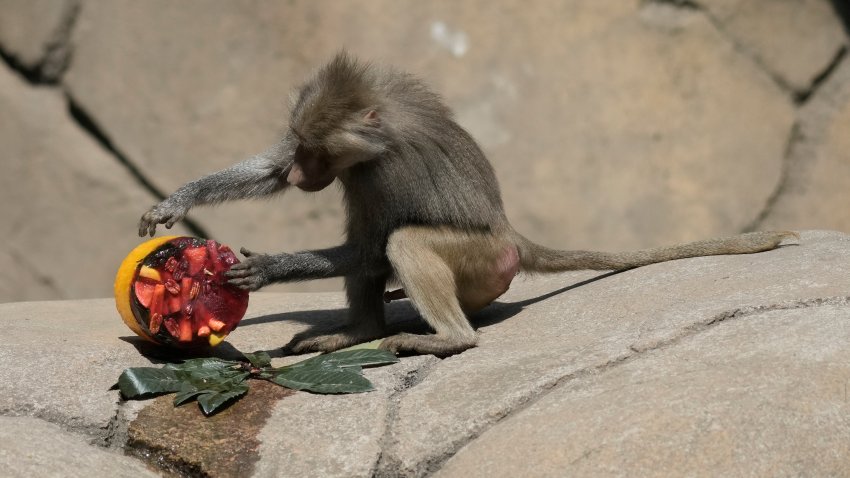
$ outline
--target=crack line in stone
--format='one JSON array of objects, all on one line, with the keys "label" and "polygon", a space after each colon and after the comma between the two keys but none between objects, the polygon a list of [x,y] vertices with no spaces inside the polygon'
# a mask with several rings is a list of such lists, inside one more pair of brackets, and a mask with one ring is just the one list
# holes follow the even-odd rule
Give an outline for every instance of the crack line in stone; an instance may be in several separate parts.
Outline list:
[{"label": "crack line in stone", "polygon": [[58,85],[62,77],[70,64],[72,49],[70,38],[80,12],[81,6],[80,2],[76,0],[65,5],[59,21],[46,42],[41,56],[33,66],[27,66],[14,55],[0,45],[0,57],[10,69],[14,70],[31,85]]},{"label": "crack line in stone", "polygon": [[[159,200],[165,199],[166,195],[155,186],[127,156],[117,148],[106,133],[75,99],[67,90],[65,94],[67,101],[69,113],[81,129],[85,131],[100,145],[117,159],[140,185]],[[204,238],[210,236],[206,230],[190,218],[183,218],[182,223],[194,235]]]},{"label": "crack line in stone", "polygon": [[766,75],[783,91],[793,96],[797,93],[792,86],[787,83],[780,75],[775,72],[760,58],[758,54],[739,41],[733,34],[729,33],[724,24],[706,7],[697,1],[687,0],[644,0],[644,3],[652,3],[668,5],[701,13],[717,31],[720,35],[730,43],[734,51],[752,62],[755,67]]},{"label": "crack line in stone", "polygon": [[425,477],[442,468],[448,460],[482,435],[504,420],[516,415],[539,401],[558,388],[572,381],[590,375],[597,375],[640,358],[646,353],[665,349],[679,343],[686,338],[692,337],[730,319],[740,319],[771,311],[799,309],[835,305],[850,305],[850,296],[835,296],[791,301],[776,304],[753,306],[744,306],[718,313],[705,321],[691,324],[682,328],[679,334],[666,340],[659,341],[650,347],[640,348],[630,344],[628,352],[616,357],[601,364],[584,367],[543,384],[536,390],[532,390],[526,397],[519,399],[517,405],[489,421],[482,423],[466,437],[458,440],[451,450],[434,457],[423,460],[418,465],[425,468]]},{"label": "crack line in stone", "polygon": [[806,90],[797,93],[795,97],[795,103],[799,106],[801,106],[808,102],[813,96],[838,68],[846,56],[847,52],[847,46],[843,45],[836,53],[831,60],[823,70],[815,76],[810,85]]},{"label": "crack line in stone", "polygon": [[405,394],[425,380],[425,379],[442,360],[436,358],[424,364],[420,367],[408,373],[409,380],[403,381],[400,387],[392,392],[387,399],[388,403],[385,428],[379,442],[379,454],[372,469],[371,476],[377,478],[397,476],[389,470],[398,468],[398,464],[396,459],[387,456],[386,452],[390,445],[392,429],[396,421],[401,400]]},{"label": "crack line in stone", "polygon": [[743,233],[757,231],[770,214],[778,201],[785,193],[787,189],[791,174],[791,159],[793,151],[799,141],[803,139],[799,119],[792,125],[784,151],[780,171],[780,177],[774,189],[768,197],[763,207],[752,221],[742,229]]}]

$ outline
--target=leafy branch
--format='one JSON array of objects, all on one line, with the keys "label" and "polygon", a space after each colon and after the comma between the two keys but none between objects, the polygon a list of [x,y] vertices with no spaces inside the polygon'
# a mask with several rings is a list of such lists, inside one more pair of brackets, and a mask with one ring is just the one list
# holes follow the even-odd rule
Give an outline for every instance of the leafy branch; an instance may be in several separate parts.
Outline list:
[{"label": "leafy branch", "polygon": [[351,349],[316,356],[294,364],[280,367],[271,367],[271,357],[265,352],[246,353],[244,362],[211,358],[200,358],[190,359],[178,364],[168,364],[160,368],[148,367],[127,368],[119,377],[117,387],[125,399],[142,399],[175,392],[174,406],[178,406],[195,399],[206,416],[211,415],[245,395],[249,389],[247,379],[260,379],[269,381],[290,389],[322,394],[335,394],[358,393],[374,390],[373,386],[362,374],[362,367],[381,366],[398,362],[397,357],[388,351],[369,349]]}]

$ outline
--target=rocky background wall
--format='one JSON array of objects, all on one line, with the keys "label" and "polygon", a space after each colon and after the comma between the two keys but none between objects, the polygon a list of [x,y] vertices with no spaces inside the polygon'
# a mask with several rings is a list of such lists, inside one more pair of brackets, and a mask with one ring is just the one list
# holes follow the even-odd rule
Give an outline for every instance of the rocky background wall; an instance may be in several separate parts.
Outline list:
[{"label": "rocky background wall", "polygon": [[[342,46],[362,58],[394,64],[426,79],[456,111],[459,122],[477,138],[495,166],[510,218],[518,230],[544,244],[566,248],[630,249],[766,228],[824,228],[850,231],[850,64],[847,59],[849,7],[845,0],[511,1],[341,1],[0,0],[0,238],[0,301],[110,296],[114,271],[125,254],[139,242],[135,224],[143,212],[182,183],[263,150],[286,128],[287,94]],[[175,232],[201,235],[260,251],[290,251],[339,243],[342,218],[338,190],[309,195],[293,191],[271,200],[196,210]],[[337,289],[339,280],[278,287],[293,290]]]}]

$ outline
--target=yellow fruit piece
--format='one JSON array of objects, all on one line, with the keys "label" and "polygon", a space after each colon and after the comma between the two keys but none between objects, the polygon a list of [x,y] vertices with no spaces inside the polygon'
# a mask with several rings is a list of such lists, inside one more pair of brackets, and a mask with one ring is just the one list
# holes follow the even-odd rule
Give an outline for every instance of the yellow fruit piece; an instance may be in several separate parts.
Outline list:
[{"label": "yellow fruit piece", "polygon": [[114,286],[114,292],[116,303],[116,307],[126,325],[138,335],[154,343],[154,341],[141,327],[137,322],[130,305],[133,281],[135,277],[139,262],[163,244],[171,240],[175,239],[180,236],[166,236],[151,239],[139,245],[129,253],[121,264],[116,275]]},{"label": "yellow fruit piece", "polygon": [[210,345],[214,347],[221,343],[225,338],[228,334],[211,333],[209,337],[209,341]]},{"label": "yellow fruit piece", "polygon": [[138,276],[161,282],[161,277],[160,273],[156,269],[146,266],[142,266],[139,271]]}]

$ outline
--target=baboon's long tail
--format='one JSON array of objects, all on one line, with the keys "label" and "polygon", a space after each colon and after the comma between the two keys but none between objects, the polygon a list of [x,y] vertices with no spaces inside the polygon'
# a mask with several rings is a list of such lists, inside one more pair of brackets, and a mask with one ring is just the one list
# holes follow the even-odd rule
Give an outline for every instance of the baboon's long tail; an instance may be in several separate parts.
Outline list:
[{"label": "baboon's long tail", "polygon": [[741,254],[755,253],[774,249],[785,239],[791,237],[799,237],[797,233],[788,231],[756,232],[729,237],[705,240],[674,246],[641,250],[630,252],[613,253],[589,251],[565,251],[548,248],[531,241],[514,231],[515,243],[519,253],[521,269],[528,272],[555,272],[575,270],[623,270],[676,259],[714,255]]}]

